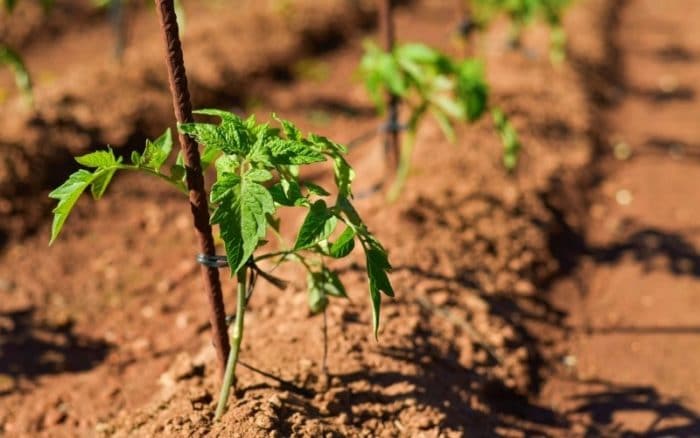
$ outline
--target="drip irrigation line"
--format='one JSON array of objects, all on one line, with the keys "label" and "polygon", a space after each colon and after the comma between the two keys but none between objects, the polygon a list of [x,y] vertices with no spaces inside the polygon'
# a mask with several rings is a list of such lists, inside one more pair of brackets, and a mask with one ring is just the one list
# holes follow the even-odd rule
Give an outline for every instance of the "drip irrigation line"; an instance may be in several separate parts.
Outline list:
[{"label": "drip irrigation line", "polygon": [[[165,44],[167,69],[175,116],[178,123],[193,123],[192,109],[179,33],[178,23],[173,0],[155,0],[160,19]],[[183,154],[186,172],[186,180],[195,231],[198,238],[201,253],[211,256],[215,255],[215,245],[209,220],[209,212],[198,146],[194,139],[179,132],[179,141]],[[217,355],[219,370],[223,376],[230,347],[225,318],[225,311],[218,269],[201,264],[201,269],[209,304],[209,318],[213,333],[213,342]]]},{"label": "drip irrigation line", "polygon": [[359,135],[345,144],[349,151],[367,142],[374,138],[376,136],[383,133],[396,133],[404,131],[408,129],[407,125],[397,121],[381,123],[380,125]]}]

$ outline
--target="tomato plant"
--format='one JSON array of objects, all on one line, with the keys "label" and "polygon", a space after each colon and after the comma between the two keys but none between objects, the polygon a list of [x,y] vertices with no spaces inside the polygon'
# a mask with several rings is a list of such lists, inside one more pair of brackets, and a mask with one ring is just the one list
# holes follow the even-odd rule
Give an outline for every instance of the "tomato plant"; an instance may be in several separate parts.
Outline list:
[{"label": "tomato plant", "polygon": [[[426,115],[430,114],[438,123],[445,136],[451,141],[455,140],[454,122],[472,122],[480,118],[488,108],[489,88],[485,80],[483,63],[474,59],[456,60],[426,45],[413,43],[396,46],[392,51],[386,52],[370,42],[365,44],[365,52],[359,68],[367,90],[380,113],[385,110],[385,103],[382,97],[385,92],[399,97],[409,113],[406,128],[409,137],[402,145],[397,176],[389,192],[389,199],[396,199],[410,170],[410,162],[417,130]],[[505,161],[509,169],[514,168],[517,158],[517,135],[502,111],[498,110],[498,122],[495,127],[502,133],[507,126],[510,130],[508,147],[511,158]]]},{"label": "tomato plant", "polygon": [[475,23],[482,28],[499,15],[506,15],[510,21],[510,44],[514,47],[519,46],[523,29],[539,19],[550,26],[550,58],[554,63],[564,61],[566,54],[566,34],[562,25],[562,20],[565,9],[570,5],[571,0],[466,0]]},{"label": "tomato plant", "polygon": [[[33,103],[33,91],[31,77],[24,61],[20,54],[15,50],[6,44],[0,43],[0,66],[7,66],[12,72],[17,87],[30,107]],[[4,0],[3,4],[4,10],[8,13],[12,13],[17,5],[18,0]],[[38,0],[46,13],[53,6],[53,0]]]},{"label": "tomato plant", "polygon": [[[375,338],[379,324],[381,293],[393,296],[393,290],[387,274],[391,267],[385,249],[369,230],[352,204],[351,185],[355,175],[345,158],[346,148],[322,136],[311,134],[304,136],[293,123],[276,118],[280,128],[257,122],[253,116],[243,119],[229,112],[207,109],[196,113],[220,118],[220,124],[200,123],[179,124],[179,130],[205,145],[202,155],[202,167],[215,166],[216,180],[211,187],[210,199],[213,210],[210,223],[218,225],[226,252],[226,262],[237,279],[237,309],[232,331],[230,352],[216,418],[222,416],[230,388],[235,383],[235,371],[243,334],[245,308],[257,275],[279,285],[280,281],[259,267],[260,261],[271,260],[277,264],[290,261],[299,263],[307,272],[309,306],[314,313],[324,311],[331,297],[346,297],[345,289],[336,272],[328,267],[326,260],[347,257],[357,244],[364,250]],[[50,193],[50,197],[57,200],[51,234],[51,242],[55,241],[76,202],[88,188],[95,199],[102,197],[115,173],[119,171],[138,171],[158,178],[186,194],[185,170],[180,156],[167,172],[163,171],[172,149],[172,138],[169,130],[156,140],[147,142],[143,153],[134,152],[127,164],[110,149],[93,152],[76,158],[76,162],[92,170],[81,169],[71,175],[66,182]],[[279,230],[277,211],[283,207],[308,210],[293,245],[278,251],[260,253],[269,230]],[[298,176],[300,167],[329,160],[333,169],[336,194],[332,203],[331,193],[319,185],[303,180]]]},{"label": "tomato plant", "polygon": [[13,73],[16,86],[22,93],[27,103],[31,106],[33,101],[32,84],[31,78],[28,70],[20,54],[8,46],[0,43],[0,66],[4,65],[11,69]]}]

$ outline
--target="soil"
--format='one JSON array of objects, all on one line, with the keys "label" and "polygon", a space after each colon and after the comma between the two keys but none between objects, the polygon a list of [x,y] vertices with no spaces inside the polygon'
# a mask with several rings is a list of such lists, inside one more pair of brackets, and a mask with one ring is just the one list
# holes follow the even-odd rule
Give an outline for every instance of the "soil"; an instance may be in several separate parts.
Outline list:
[{"label": "soil", "polygon": [[[486,56],[494,103],[504,108],[520,132],[525,149],[514,175],[502,170],[500,145],[488,118],[460,129],[456,145],[446,142],[432,121],[419,130],[413,170],[401,199],[392,205],[367,191],[382,178],[381,140],[376,137],[351,149],[350,160],[359,174],[357,208],[390,252],[397,298],[384,300],[379,341],[373,340],[361,256],[338,265],[351,299],[333,301],[328,311],[328,376],[322,372],[322,317],[308,314],[302,273],[284,266],[276,272],[291,282],[284,292],[259,282],[247,313],[239,382],[222,422],[212,423],[218,383],[186,199],[136,174],[118,177],[103,201],[81,200],[58,242],[48,250],[47,191],[74,169],[70,156],[110,144],[125,154],[172,124],[161,43],[151,10],[132,9],[132,36],[121,65],[111,60],[109,28],[96,13],[75,14],[87,30],[72,29],[65,15],[42,17],[29,9],[20,16],[31,27],[48,20],[55,31],[53,40],[10,33],[35,71],[52,71],[51,79],[37,84],[37,111],[28,111],[11,95],[1,106],[0,246],[0,436],[690,436],[700,434],[697,312],[698,238],[695,225],[698,131],[695,123],[696,27],[699,11],[689,2],[591,0],[577,4],[565,20],[570,39],[570,60],[559,66],[548,62],[546,30],[538,27],[526,34],[523,52],[505,48],[506,30],[502,23],[477,40],[475,49]],[[196,107],[213,106],[254,112],[263,120],[273,111],[309,129],[345,142],[376,129],[379,121],[354,74],[364,38],[373,36],[373,2],[337,2],[246,2],[234,16],[215,1],[198,9],[186,2],[185,54]],[[452,6],[441,0],[419,0],[402,5],[397,12],[398,39],[423,41],[454,54],[464,51],[454,35],[459,20]],[[223,272],[227,309],[234,309],[234,282]],[[284,212],[289,228],[303,219],[293,212]],[[310,176],[322,184],[331,176],[323,169]]]}]

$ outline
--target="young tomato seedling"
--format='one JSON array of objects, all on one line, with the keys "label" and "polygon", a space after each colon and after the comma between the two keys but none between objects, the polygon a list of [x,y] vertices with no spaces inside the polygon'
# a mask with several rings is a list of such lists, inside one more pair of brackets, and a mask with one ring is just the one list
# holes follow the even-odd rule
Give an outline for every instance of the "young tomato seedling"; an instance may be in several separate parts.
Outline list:
[{"label": "young tomato seedling", "polygon": [[[22,94],[28,106],[33,106],[33,93],[31,77],[25,63],[20,54],[9,46],[0,42],[0,66],[7,66],[12,72],[14,76],[15,84]],[[2,6],[7,13],[11,14],[14,10],[19,0],[4,0]],[[45,12],[49,11],[53,4],[53,0],[41,0],[39,1]]]},{"label": "young tomato seedling", "polygon": [[497,16],[504,15],[508,17],[510,24],[509,45],[519,48],[523,29],[539,19],[547,23],[550,29],[550,58],[553,63],[562,62],[566,56],[566,34],[562,25],[562,18],[565,10],[570,4],[572,0],[459,0],[466,1],[478,27],[483,28]]},{"label": "young tomato seedling", "polygon": [[33,95],[31,78],[28,70],[20,54],[8,46],[0,44],[0,66],[6,65],[12,72],[14,76],[15,84],[22,94],[25,100],[30,107],[33,103]]},{"label": "young tomato seedling", "polygon": [[[399,195],[409,172],[412,152],[418,127],[426,114],[431,114],[438,123],[445,136],[451,141],[455,140],[454,121],[473,122],[482,116],[488,107],[489,88],[485,80],[482,62],[473,59],[455,60],[424,44],[407,44],[398,46],[390,52],[383,51],[372,43],[366,43],[365,52],[360,65],[360,71],[369,94],[380,113],[386,110],[382,94],[388,92],[400,98],[403,105],[408,108],[409,114],[406,126],[408,138],[402,145],[397,177],[388,193],[389,200],[393,200]],[[500,110],[498,115],[504,120],[497,128],[508,126],[513,129]],[[515,164],[513,159],[507,163]]]},{"label": "young tomato seedling", "polygon": [[[213,211],[211,222],[218,225],[226,252],[226,263],[237,278],[237,308],[231,336],[231,348],[215,419],[223,414],[231,386],[235,383],[235,372],[242,340],[246,305],[258,275],[280,286],[282,281],[261,270],[258,264],[266,259],[278,264],[289,261],[299,263],[307,272],[309,304],[313,313],[324,311],[331,297],[346,297],[345,289],[337,274],[326,265],[326,260],[345,258],[359,243],[365,255],[374,333],[376,338],[379,322],[381,292],[392,297],[394,293],[387,274],[391,268],[385,249],[371,233],[352,204],[351,185],[355,175],[345,158],[346,148],[324,137],[313,134],[303,136],[299,129],[289,121],[276,119],[282,129],[258,123],[253,116],[243,119],[229,112],[209,109],[196,113],[220,118],[220,124],[198,123],[179,124],[180,131],[193,137],[205,147],[202,154],[203,169],[213,163],[216,170],[216,179],[211,188],[210,198]],[[83,192],[89,187],[94,198],[100,199],[116,171],[137,170],[159,178],[186,194],[182,161],[179,157],[167,174],[161,170],[171,152],[172,142],[169,130],[164,135],[152,142],[148,141],[143,154],[133,153],[130,164],[126,164],[110,150],[95,152],[76,158],[79,163],[94,170],[79,170],[48,196],[58,200],[54,213],[51,242],[55,240],[72,208]],[[293,245],[282,250],[260,254],[258,249],[265,245],[268,230],[279,230],[279,220],[276,213],[280,207],[292,207],[308,210]],[[333,168],[336,195],[332,197],[329,191],[318,185],[299,178],[299,167],[330,160]],[[213,263],[218,261],[205,258],[204,262]]]}]

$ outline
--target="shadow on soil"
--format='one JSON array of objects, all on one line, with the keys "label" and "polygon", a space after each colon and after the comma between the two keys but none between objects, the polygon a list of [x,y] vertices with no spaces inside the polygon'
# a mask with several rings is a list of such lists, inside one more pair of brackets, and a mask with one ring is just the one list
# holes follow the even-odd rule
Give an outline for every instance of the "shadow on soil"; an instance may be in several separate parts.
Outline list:
[{"label": "shadow on soil", "polygon": [[[569,225],[565,212],[569,212],[566,193],[543,194],[543,201],[555,219],[556,229],[550,235],[549,247],[560,263],[560,269],[546,281],[546,286],[563,277],[577,279],[581,274],[584,261],[599,265],[616,264],[630,256],[647,271],[665,269],[674,275],[700,278],[700,251],[678,232],[645,226],[644,224],[627,224],[628,233],[618,241],[604,246],[591,245],[578,227]],[[572,411],[561,413],[573,423],[578,423],[576,417],[582,415],[588,418],[583,436],[614,436],[635,437],[700,436],[700,416],[678,400],[663,396],[654,386],[640,385],[625,385],[604,381],[576,381],[586,386],[584,392],[575,396],[576,406]],[[609,134],[613,132],[607,124],[606,113],[615,108],[626,93],[640,95],[657,104],[672,101],[685,101],[697,98],[692,90],[681,86],[669,92],[633,88],[626,81],[622,54],[617,39],[622,11],[630,4],[629,0],[610,1],[601,27],[605,50],[602,62],[596,63],[575,56],[572,60],[587,92],[593,129],[588,136],[595,148],[596,160],[582,180],[593,194],[610,169],[605,157],[609,155]],[[683,335],[700,333],[700,325],[669,327],[603,327],[588,330],[599,334],[620,333],[650,334],[667,333]],[[692,62],[697,56],[683,47],[668,46],[652,54],[665,63]],[[616,421],[616,415],[652,413],[654,417],[644,431],[623,429]],[[667,138],[651,138],[646,146],[650,149],[673,154],[681,147],[684,157],[688,155],[682,143]],[[587,292],[585,279],[578,279],[579,290],[582,295]],[[689,158],[697,158],[693,147]]]},{"label": "shadow on soil", "polygon": [[0,375],[6,375],[12,378],[15,387],[7,389],[0,389],[0,397],[19,389],[19,379],[32,380],[42,375],[84,371],[93,368],[105,359],[111,347],[107,342],[78,335],[73,332],[73,323],[69,321],[56,324],[37,320],[34,307],[0,314]]},{"label": "shadow on soil", "polygon": [[[373,372],[368,376],[365,371],[339,376],[345,385],[361,380],[370,380],[373,387],[384,388],[399,383],[407,383],[414,389],[404,393],[388,395],[370,390],[363,392],[353,392],[352,401],[354,405],[371,404],[380,401],[386,404],[415,397],[420,405],[428,406],[442,414],[444,419],[440,422],[441,426],[458,430],[468,425],[480,425],[479,430],[486,436],[497,436],[499,428],[518,429],[529,435],[542,433],[543,428],[567,428],[568,422],[552,410],[532,403],[524,396],[505,386],[501,381],[488,377],[476,367],[466,368],[459,363],[459,351],[453,346],[445,352],[431,342],[431,332],[419,329],[413,339],[413,345],[409,348],[388,347],[381,350],[382,354],[412,366],[419,364],[420,370],[416,375],[407,375],[396,372]],[[476,410],[470,400],[474,396],[478,397],[480,405],[488,407],[487,412]],[[356,415],[372,417],[374,413],[361,411]],[[499,412],[495,417],[492,412]]]},{"label": "shadow on soil", "polygon": [[[569,414],[587,414],[595,424],[587,429],[586,436],[598,436],[603,428],[609,433],[621,434],[627,437],[675,437],[698,436],[700,432],[700,416],[687,408],[678,400],[665,397],[658,393],[656,389],[650,386],[623,385],[598,380],[584,382],[599,389],[594,390],[576,397],[580,404]],[[634,432],[620,430],[615,421],[614,416],[626,413],[643,413],[652,414],[653,418],[645,430]]]}]

